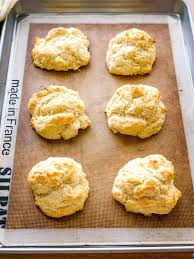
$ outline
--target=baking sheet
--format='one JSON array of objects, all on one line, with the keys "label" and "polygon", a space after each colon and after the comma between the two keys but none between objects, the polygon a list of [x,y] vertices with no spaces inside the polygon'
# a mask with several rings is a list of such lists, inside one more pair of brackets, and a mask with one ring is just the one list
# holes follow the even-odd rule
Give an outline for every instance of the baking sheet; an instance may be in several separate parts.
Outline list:
[{"label": "baking sheet", "polygon": [[[194,227],[193,219],[194,213],[192,208],[193,202],[193,192],[182,121],[171,47],[168,26],[163,24],[72,24],[87,34],[90,41],[91,61],[87,67],[82,68],[77,72],[59,72],[42,70],[34,67],[31,58],[31,51],[35,36],[45,36],[51,28],[59,26],[59,24],[30,24],[29,38],[27,50],[21,103],[14,164],[7,223],[5,228],[104,228],[125,227],[129,228],[174,227]],[[175,208],[169,215],[146,217],[125,212],[124,207],[113,199],[111,195],[112,185],[117,172],[127,161],[136,157],[141,157],[156,153],[160,153],[172,160],[176,171],[175,185],[181,190],[183,196]],[[83,211],[70,216],[59,219],[52,219],[44,215],[39,209],[35,207],[32,192],[28,187],[26,180],[28,173],[33,165],[50,156],[69,156],[81,163],[88,177],[90,184],[91,191]],[[86,105],[86,110],[93,123],[91,128],[80,132],[77,137],[69,141],[51,141],[41,138],[30,127],[30,116],[27,110],[27,103],[32,94],[40,90],[40,85],[47,84],[60,84],[79,91]],[[108,129],[104,112],[105,105],[116,89],[126,83],[141,83],[156,86],[160,91],[168,112],[163,130],[158,134],[145,140],[123,135],[115,135]],[[151,34],[157,41],[157,60],[152,73],[146,76],[126,77],[110,75],[105,66],[105,57],[108,41],[118,32],[132,27],[136,27],[144,30]],[[71,24],[61,24],[61,26],[71,26]]]}]

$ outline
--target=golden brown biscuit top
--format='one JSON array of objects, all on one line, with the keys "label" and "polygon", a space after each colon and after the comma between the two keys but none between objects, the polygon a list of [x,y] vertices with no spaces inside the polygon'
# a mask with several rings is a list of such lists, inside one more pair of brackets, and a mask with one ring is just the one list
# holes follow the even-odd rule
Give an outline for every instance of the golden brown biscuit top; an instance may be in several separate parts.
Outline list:
[{"label": "golden brown biscuit top", "polygon": [[81,164],[70,158],[66,157],[51,157],[46,160],[40,162],[33,167],[30,172],[28,176],[28,183],[34,194],[35,204],[47,215],[51,217],[58,218],[70,215],[78,211],[83,209],[86,198],[87,199],[90,188],[89,189],[89,184],[86,178],[86,174],[83,172]]},{"label": "golden brown biscuit top", "polygon": [[171,187],[173,187],[174,179],[174,167],[171,161],[167,160],[164,156],[157,154],[153,155],[150,155],[143,158],[139,158],[129,161],[119,172],[117,177],[115,186],[119,186],[122,190],[124,192],[128,195],[133,195],[132,199],[137,199],[149,197],[153,198],[155,197],[159,198],[160,195],[170,195]]},{"label": "golden brown biscuit top", "polygon": [[57,113],[64,113],[64,112],[76,114],[82,114],[85,108],[83,101],[81,100],[78,92],[70,89],[64,86],[44,86],[43,90],[37,93],[33,94],[33,95],[30,100],[28,106],[29,112],[34,116],[40,116],[53,115]]},{"label": "golden brown biscuit top", "polygon": [[82,66],[87,65],[90,59],[90,54],[88,50],[89,42],[86,35],[85,36],[83,32],[76,28],[70,27],[72,28],[66,28],[61,27],[50,30],[45,38],[35,37],[35,44],[32,50],[32,56],[34,64],[39,67],[43,69],[62,71],[67,71],[72,69],[77,70]]},{"label": "golden brown biscuit top", "polygon": [[106,57],[106,62],[110,73],[121,75],[133,75],[150,73],[152,69],[153,64],[156,58],[156,51],[155,40],[147,33],[145,31],[134,28],[127,30],[117,34],[115,37],[110,40]]},{"label": "golden brown biscuit top", "polygon": [[80,182],[80,177],[84,177],[85,180],[85,175],[82,171],[82,169],[81,165],[73,160],[73,159],[65,157],[51,157],[46,160],[40,162],[33,167],[29,174],[28,178],[28,182],[35,194],[46,194],[57,189],[58,189],[65,184],[73,187],[74,186],[78,185]]},{"label": "golden brown biscuit top", "polygon": [[117,34],[110,42],[110,45],[114,44],[112,43],[120,44],[124,44],[134,46],[143,49],[147,49],[151,46],[149,45],[155,44],[155,41],[149,34],[142,30],[134,28],[132,28],[130,29]]},{"label": "golden brown biscuit top", "polygon": [[108,103],[106,108],[107,116],[109,117],[115,114],[126,117],[129,116],[129,118],[135,116],[145,120],[154,121],[159,114],[160,117],[160,113],[166,113],[166,108],[160,100],[160,94],[157,88],[151,86],[143,85],[124,85],[117,89],[115,93],[111,99]]},{"label": "golden brown biscuit top", "polygon": [[57,27],[59,28],[54,28],[48,32],[47,36],[44,38],[36,37],[35,39],[35,43],[38,44],[42,44],[47,45],[45,44],[49,43],[53,45],[60,45],[60,42],[62,46],[64,43],[64,42],[68,43],[68,42],[72,44],[73,42],[77,42],[77,40],[82,40],[82,44],[87,47],[89,46],[89,41],[88,41],[86,36],[78,29],[73,27],[69,28]]},{"label": "golden brown biscuit top", "polygon": [[40,92],[33,94],[29,101],[28,106],[29,111],[32,115],[31,124],[38,134],[45,138],[50,139],[58,139],[63,138],[66,140],[76,136],[79,129],[86,129],[91,123],[88,117],[85,113],[85,107],[84,103],[80,97],[78,92],[68,88],[64,86],[45,86]]},{"label": "golden brown biscuit top", "polygon": [[117,176],[116,176],[112,191],[113,197],[124,205],[127,211],[137,213],[141,213],[145,215],[151,215],[152,213],[159,214],[168,214],[174,207],[181,196],[181,192],[174,186],[174,167],[171,161],[167,160],[164,156],[157,154],[153,154],[155,155],[150,155],[143,158],[137,158],[130,161],[122,168],[119,171]]}]

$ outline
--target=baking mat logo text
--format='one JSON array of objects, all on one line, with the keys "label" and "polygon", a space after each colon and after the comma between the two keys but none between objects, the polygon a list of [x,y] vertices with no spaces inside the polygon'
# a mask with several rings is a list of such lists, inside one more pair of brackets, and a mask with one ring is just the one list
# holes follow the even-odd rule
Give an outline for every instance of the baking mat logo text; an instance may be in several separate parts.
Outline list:
[{"label": "baking mat logo text", "polygon": [[12,146],[13,133],[17,123],[16,112],[18,108],[18,104],[19,96],[18,92],[19,84],[19,80],[12,80],[10,89],[8,93],[8,106],[6,116],[5,125],[3,134],[2,147],[2,154],[3,156],[7,156],[10,155],[11,146]]},{"label": "baking mat logo text", "polygon": [[10,167],[5,167],[7,168],[1,167],[0,168],[0,193],[1,191],[0,200],[0,228],[5,228],[7,212],[8,204],[8,196],[10,183],[10,179],[11,173],[12,171]]}]

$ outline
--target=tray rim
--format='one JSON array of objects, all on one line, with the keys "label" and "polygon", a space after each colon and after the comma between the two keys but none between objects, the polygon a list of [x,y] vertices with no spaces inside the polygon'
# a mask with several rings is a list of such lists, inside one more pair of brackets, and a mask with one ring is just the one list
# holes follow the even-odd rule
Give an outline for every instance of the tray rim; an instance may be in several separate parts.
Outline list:
[{"label": "tray rim", "polygon": [[[74,252],[79,252],[77,253],[86,252],[108,252],[112,251],[117,252],[135,252],[156,251],[154,252],[163,251],[194,251],[194,239],[191,243],[187,244],[176,244],[178,245],[172,244],[166,245],[162,244],[158,245],[156,244],[152,246],[148,245],[134,245],[110,246],[112,245],[104,246],[100,246],[96,247],[92,245],[82,246],[83,247],[77,246],[72,248],[67,246],[63,247],[45,247],[47,246],[37,247],[37,246],[32,248],[20,246],[16,247],[9,248],[8,246],[4,247],[1,243],[2,246],[0,250],[0,253],[9,252],[23,252],[28,253],[35,252],[35,251],[45,253],[49,251],[54,253],[59,252],[69,253]],[[191,11],[189,14],[189,9],[188,5],[185,1],[181,1],[187,6],[188,13],[190,16],[190,20],[191,18]],[[193,26],[191,22],[192,31],[192,35],[194,35]],[[2,47],[1,43],[0,47]],[[6,25],[6,21],[5,24],[3,25]]]}]

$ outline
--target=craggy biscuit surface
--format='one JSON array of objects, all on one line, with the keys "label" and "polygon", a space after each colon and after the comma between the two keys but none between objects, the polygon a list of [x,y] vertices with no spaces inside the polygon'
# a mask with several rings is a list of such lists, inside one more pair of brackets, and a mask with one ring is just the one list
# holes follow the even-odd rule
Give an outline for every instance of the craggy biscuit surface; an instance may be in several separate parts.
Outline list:
[{"label": "craggy biscuit surface", "polygon": [[85,109],[84,103],[80,97],[78,92],[67,88],[64,86],[45,86],[44,89],[37,93],[33,94],[29,101],[28,106],[29,111],[32,115],[31,124],[38,134],[45,138],[50,139],[58,139],[63,138],[67,140],[74,137],[78,134],[78,129],[86,129],[91,123],[87,115],[84,113]]},{"label": "craggy biscuit surface", "polygon": [[141,213],[148,216],[152,215],[152,213],[157,214],[168,214],[175,206],[178,200],[181,196],[181,192],[174,186],[174,168],[172,162],[168,161],[164,156],[156,154],[157,155],[151,155],[143,158],[139,158],[129,161],[124,167],[120,169],[117,176],[116,176],[112,191],[113,197],[118,201],[123,204],[128,212]]},{"label": "craggy biscuit surface", "polygon": [[33,167],[30,172],[28,176],[28,183],[34,194],[35,199],[35,203],[46,215],[54,218],[58,218],[64,216],[70,215],[78,211],[83,209],[84,203],[88,197],[89,189],[89,185],[85,174],[82,169],[82,166],[71,158],[63,157],[51,157],[46,160],[40,162]]},{"label": "craggy biscuit surface", "polygon": [[153,64],[156,58],[156,51],[155,40],[151,38],[151,36],[147,33],[145,31],[134,28],[127,30],[120,33],[110,40],[106,57],[106,61],[109,72],[114,74],[123,75],[135,75],[139,74],[142,75],[151,72]]},{"label": "craggy biscuit surface", "polygon": [[117,89],[113,96],[108,103],[105,111],[106,111],[108,119],[108,125],[111,130],[116,134],[117,132],[128,135],[137,136],[141,138],[145,138],[157,133],[161,130],[163,124],[165,119],[166,109],[164,105],[160,99],[160,94],[157,88],[151,86],[143,85],[124,85]]},{"label": "craggy biscuit surface", "polygon": [[79,29],[73,28],[66,28],[61,27],[50,30],[45,38],[41,38],[37,37],[35,39],[35,43],[34,47],[32,51],[32,56],[34,64],[38,67],[49,70],[65,71],[70,70],[78,70],[80,67],[88,64],[90,59],[90,54],[88,50],[89,42],[87,38]]}]

